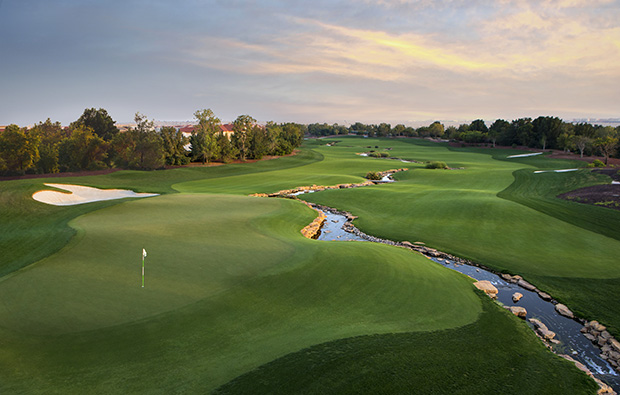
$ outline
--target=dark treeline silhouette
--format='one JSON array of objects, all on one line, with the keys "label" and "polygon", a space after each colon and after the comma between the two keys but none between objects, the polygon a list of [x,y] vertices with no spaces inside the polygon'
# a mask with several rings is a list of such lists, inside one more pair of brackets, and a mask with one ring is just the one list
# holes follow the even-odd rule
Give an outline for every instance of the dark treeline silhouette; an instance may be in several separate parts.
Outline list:
[{"label": "dark treeline silhouette", "polygon": [[78,120],[65,127],[58,122],[52,122],[49,118],[29,129],[12,124],[0,133],[0,175],[41,174],[114,168],[151,170],[163,168],[167,165],[183,165],[193,161],[207,162],[212,161],[230,162],[234,160],[259,159],[266,155],[288,155],[301,144],[306,126],[292,123],[277,124],[270,121],[266,126],[256,125],[256,120],[247,115],[239,116],[233,123],[232,130],[226,132],[211,110],[199,110],[194,114],[198,123],[188,138],[177,128],[165,126],[158,130],[154,127],[154,123],[138,112],[135,116],[135,127],[120,132],[106,110],[90,108],[85,110]]}]

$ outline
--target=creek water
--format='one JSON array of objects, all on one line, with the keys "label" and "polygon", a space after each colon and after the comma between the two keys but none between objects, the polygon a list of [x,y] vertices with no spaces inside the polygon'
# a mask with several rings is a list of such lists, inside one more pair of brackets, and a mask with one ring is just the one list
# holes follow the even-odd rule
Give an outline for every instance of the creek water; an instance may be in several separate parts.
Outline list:
[{"label": "creek water", "polygon": [[[433,261],[445,267],[459,272],[480,281],[488,279],[498,290],[498,301],[507,306],[521,306],[527,310],[527,318],[536,318],[546,325],[550,330],[556,333],[555,339],[559,340],[560,344],[552,344],[552,348],[556,353],[569,355],[589,368],[593,375],[613,388],[616,392],[620,392],[620,375],[604,360],[600,356],[600,350],[584,337],[580,330],[583,326],[579,323],[557,313],[553,304],[540,298],[536,292],[529,291],[517,285],[506,281],[496,274],[472,265],[459,264],[447,259],[428,257]],[[320,210],[327,216],[317,240],[346,241],[369,241],[375,238],[359,232],[352,233],[343,229],[343,225],[347,222],[347,217],[343,214],[326,210]],[[513,303],[512,296],[516,291],[524,295],[517,303]],[[533,324],[528,323],[533,329]]]}]

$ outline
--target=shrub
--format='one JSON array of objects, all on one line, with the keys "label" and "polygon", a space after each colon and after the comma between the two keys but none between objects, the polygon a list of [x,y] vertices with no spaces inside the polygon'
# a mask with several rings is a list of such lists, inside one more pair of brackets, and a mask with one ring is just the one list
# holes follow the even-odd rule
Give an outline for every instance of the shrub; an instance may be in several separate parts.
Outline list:
[{"label": "shrub", "polygon": [[389,154],[386,152],[379,152],[371,151],[369,154],[370,157],[381,158],[389,157]]},{"label": "shrub", "polygon": [[429,161],[431,162],[427,162],[426,167],[428,169],[447,169],[448,167],[446,163],[445,162],[437,161]]},{"label": "shrub", "polygon": [[593,162],[588,164],[587,167],[597,167],[595,168],[601,167],[605,167],[605,164],[601,161],[597,159],[596,158]]},{"label": "shrub", "polygon": [[371,172],[373,171],[366,173],[366,178],[369,180],[380,180],[383,178],[376,172]]}]

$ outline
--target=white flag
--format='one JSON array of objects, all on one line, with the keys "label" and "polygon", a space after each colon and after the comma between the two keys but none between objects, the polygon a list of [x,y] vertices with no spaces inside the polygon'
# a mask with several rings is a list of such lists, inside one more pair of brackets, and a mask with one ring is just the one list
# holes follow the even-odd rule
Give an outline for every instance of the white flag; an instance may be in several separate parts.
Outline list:
[{"label": "white flag", "polygon": [[143,257],[146,257],[147,255],[147,253],[145,249],[143,247]]}]

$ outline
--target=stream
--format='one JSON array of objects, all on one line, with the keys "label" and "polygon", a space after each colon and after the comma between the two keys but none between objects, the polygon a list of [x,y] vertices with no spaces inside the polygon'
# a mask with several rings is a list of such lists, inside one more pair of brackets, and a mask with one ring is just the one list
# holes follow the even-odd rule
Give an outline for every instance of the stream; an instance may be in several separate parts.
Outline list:
[{"label": "stream", "polygon": [[[541,321],[552,331],[556,333],[555,339],[559,340],[560,344],[551,344],[553,351],[559,354],[567,354],[588,367],[595,377],[610,385],[616,392],[620,392],[620,375],[605,360],[600,357],[600,350],[584,337],[580,330],[583,326],[578,322],[563,316],[557,313],[553,304],[540,298],[536,292],[529,291],[515,284],[506,281],[494,273],[472,265],[457,263],[444,258],[427,257],[441,265],[471,277],[477,280],[489,280],[498,290],[498,301],[507,306],[521,306],[527,310],[527,318],[535,318]],[[342,213],[322,207],[314,207],[326,214],[326,219],[317,240],[336,241],[371,241],[397,245],[398,243],[380,240],[364,234],[356,229],[355,234],[342,228],[347,221],[347,217]],[[516,291],[524,295],[517,303],[513,303],[512,296]],[[535,328],[528,320],[528,326]],[[347,229],[351,229],[351,225],[347,225]],[[387,182],[392,181],[386,178]]]}]

